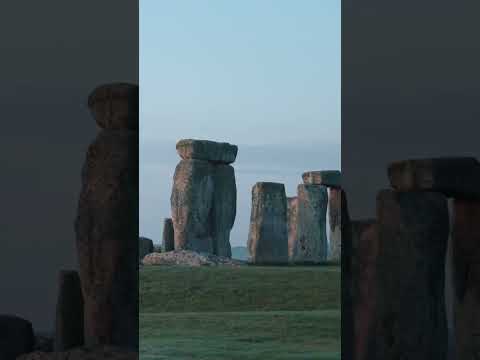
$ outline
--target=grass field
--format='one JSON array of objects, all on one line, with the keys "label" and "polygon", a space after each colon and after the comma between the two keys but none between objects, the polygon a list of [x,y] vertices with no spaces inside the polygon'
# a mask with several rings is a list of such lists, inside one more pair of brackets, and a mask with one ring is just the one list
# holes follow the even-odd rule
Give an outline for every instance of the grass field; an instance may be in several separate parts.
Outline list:
[{"label": "grass field", "polygon": [[232,359],[340,359],[340,270],[338,266],[296,267],[204,267],[198,268],[147,266],[140,270],[140,359]]}]

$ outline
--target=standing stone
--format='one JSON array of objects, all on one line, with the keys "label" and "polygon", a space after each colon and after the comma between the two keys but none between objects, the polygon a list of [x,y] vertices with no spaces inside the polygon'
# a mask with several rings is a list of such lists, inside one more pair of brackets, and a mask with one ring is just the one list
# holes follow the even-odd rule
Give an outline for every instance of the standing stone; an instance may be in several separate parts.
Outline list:
[{"label": "standing stone", "polygon": [[[131,109],[131,104],[138,103],[138,87],[131,85],[130,97],[110,97],[102,98],[104,92],[117,94],[117,84],[102,87],[91,95],[89,103],[95,104],[99,101],[107,101],[103,106],[104,111],[91,110],[96,113],[98,125],[105,127],[89,147],[82,173],[82,185],[75,225],[80,276],[84,301],[84,325],[86,345],[110,344],[138,351],[138,181],[138,132],[131,129],[138,129],[138,110]],[[118,108],[121,113],[117,116],[114,110]],[[119,91],[123,94],[124,84]]]},{"label": "standing stone", "polygon": [[320,262],[326,260],[328,249],[326,229],[326,214],[328,202],[328,193],[326,187],[319,185],[309,185],[299,184],[297,190],[297,198],[298,204],[296,238],[292,250],[292,255],[291,260],[294,262]]},{"label": "standing stone", "polygon": [[212,218],[212,227],[213,253],[216,255],[231,258],[230,232],[233,227],[236,215],[236,196],[237,192],[235,178],[234,169],[232,166],[224,164],[215,164],[213,179],[214,184]]},{"label": "standing stone", "polygon": [[143,237],[139,237],[139,260],[141,260],[147,255],[154,252],[155,251],[154,246],[153,240]]},{"label": "standing stone", "polygon": [[162,243],[163,241],[163,248],[165,252],[172,251],[174,250],[174,232],[173,223],[171,218],[165,218],[164,221]]},{"label": "standing stone", "polygon": [[297,231],[298,213],[298,197],[287,197],[287,213],[288,235],[288,251],[289,259],[293,261],[293,256],[295,247]]},{"label": "standing stone", "polygon": [[364,220],[362,221],[352,221],[352,251],[351,260],[353,315],[354,333],[353,337],[355,360],[367,360],[373,358],[376,336],[375,337],[377,305],[377,283],[376,274],[379,242],[378,241],[378,227],[374,220]]},{"label": "standing stone", "polygon": [[174,230],[175,250],[188,250],[211,253],[220,256],[231,257],[230,234],[236,215],[236,186],[234,168],[228,164],[234,162],[238,150],[236,146],[226,143],[219,143],[211,141],[186,139],[177,142],[177,150],[182,159],[176,167],[171,197],[172,219]]},{"label": "standing stone", "polygon": [[206,161],[193,159],[189,159],[180,161],[175,170],[173,187],[171,197],[172,219],[174,227],[175,250],[192,250],[192,251],[213,253],[213,237],[210,220],[213,204],[213,193],[214,189],[213,174],[213,165]]},{"label": "standing stone", "polygon": [[454,302],[456,331],[456,359],[461,360],[480,359],[480,221],[480,202],[477,200],[466,200],[454,199],[453,257],[455,296]]},{"label": "standing stone", "polygon": [[376,335],[377,339],[376,353],[373,359],[441,360],[446,358],[447,344],[447,335],[444,290],[444,274],[446,247],[449,234],[449,225],[447,201],[443,195],[430,192],[396,192],[389,189],[380,192],[377,198],[377,210],[379,243],[377,267],[378,283],[378,318]]},{"label": "standing stone", "polygon": [[348,205],[345,192],[341,192],[341,209],[342,213],[341,222],[341,229],[343,237],[342,243],[341,266],[341,359],[354,359],[353,355],[354,343],[354,327],[353,304],[353,289],[352,268],[353,240],[352,227],[348,211]]},{"label": "standing stone", "polygon": [[265,182],[257,182],[252,189],[252,205],[248,243],[247,245],[251,256],[251,262],[256,263],[271,264],[286,263],[288,259],[287,209],[287,202],[284,184],[279,183]]},{"label": "standing stone", "polygon": [[35,339],[32,325],[29,321],[12,315],[0,315],[0,360],[14,360],[19,356],[33,351]]},{"label": "standing stone", "polygon": [[80,346],[84,345],[84,329],[83,322],[84,310],[84,305],[81,287],[80,279],[77,271],[72,271],[62,270],[59,275],[58,297],[56,311],[56,324],[54,344],[55,351],[65,351]]},{"label": "standing stone", "polygon": [[329,229],[329,241],[330,243],[329,260],[336,262],[341,261],[341,240],[342,242],[341,233],[341,194],[342,190],[337,188],[330,188],[329,191],[328,201]]}]

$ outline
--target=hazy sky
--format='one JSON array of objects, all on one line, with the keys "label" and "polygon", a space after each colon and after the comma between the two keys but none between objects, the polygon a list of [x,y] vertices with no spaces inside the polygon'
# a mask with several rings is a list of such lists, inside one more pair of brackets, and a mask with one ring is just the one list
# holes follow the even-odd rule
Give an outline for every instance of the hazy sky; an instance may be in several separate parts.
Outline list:
[{"label": "hazy sky", "polygon": [[160,243],[163,218],[170,216],[170,195],[174,170],[179,158],[175,150],[175,142],[182,138],[194,138],[230,142],[239,146],[238,160],[234,163],[238,192],[237,216],[231,239],[232,245],[245,245],[247,239],[252,185],[258,181],[275,181],[285,183],[288,196],[294,196],[303,171],[322,169],[340,169],[340,14],[341,4],[340,0],[266,1],[169,1],[145,0],[140,3],[140,233]]}]

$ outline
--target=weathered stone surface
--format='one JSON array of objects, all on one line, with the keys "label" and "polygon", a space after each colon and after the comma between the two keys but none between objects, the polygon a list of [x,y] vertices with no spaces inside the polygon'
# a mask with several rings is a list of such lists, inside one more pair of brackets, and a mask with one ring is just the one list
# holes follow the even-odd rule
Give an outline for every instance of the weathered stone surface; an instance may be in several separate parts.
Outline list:
[{"label": "weathered stone surface", "polygon": [[153,240],[150,239],[145,237],[139,237],[139,260],[143,259],[146,255],[151,253],[154,252],[154,245]]},{"label": "weathered stone surface", "polygon": [[33,351],[34,343],[35,340],[32,325],[29,321],[18,317],[10,315],[0,315],[0,360],[14,360],[21,355]]},{"label": "weathered stone surface", "polygon": [[126,130],[103,130],[89,147],[82,173],[82,186],[75,225],[78,255],[79,270],[84,298],[85,345],[109,344],[138,349],[138,133]]},{"label": "weathered stone surface", "polygon": [[354,324],[354,351],[356,360],[368,360],[372,358],[375,345],[376,314],[377,310],[377,285],[376,272],[379,246],[378,235],[378,228],[374,220],[364,220],[360,221],[352,221],[352,254],[351,259],[352,273],[352,293]]},{"label": "weathered stone surface", "polygon": [[298,204],[296,238],[292,247],[292,252],[291,261],[296,262],[319,262],[327,260],[328,249],[326,227],[326,214],[328,202],[328,194],[326,186],[316,185],[309,185],[299,184],[297,190],[297,198]]},{"label": "weathered stone surface", "polygon": [[323,185],[329,187],[337,188],[341,188],[341,175],[340,171],[336,170],[324,170],[320,171],[315,171],[305,172],[302,176],[304,184]]},{"label": "weathered stone surface", "polygon": [[239,260],[236,260],[229,258],[206,253],[199,253],[187,250],[176,250],[163,253],[153,253],[146,256],[143,260],[143,265],[182,266],[189,266],[193,267],[198,266],[235,266],[246,265],[246,263]]},{"label": "weathered stone surface", "polygon": [[454,308],[455,312],[456,336],[456,359],[461,360],[480,359],[480,221],[480,201],[476,200],[464,200],[454,199],[454,222],[452,234],[453,239],[453,267],[455,291]]},{"label": "weathered stone surface", "polygon": [[449,197],[462,198],[473,198],[480,199],[480,188],[478,185],[480,182],[480,163],[474,158],[451,157],[453,158],[443,158],[421,159],[407,160],[390,163],[388,170],[388,175],[393,188],[400,191],[417,191],[422,190],[439,192]]},{"label": "weathered stone surface", "polygon": [[250,260],[254,263],[261,263],[265,264],[272,263],[284,263],[288,262],[288,245],[287,222],[287,203],[284,185],[279,183],[265,182],[257,182],[252,189],[252,206],[250,222],[249,235],[247,247],[251,256]]},{"label": "weathered stone surface", "polygon": [[221,256],[231,257],[230,232],[233,226],[236,214],[236,187],[234,170],[232,166],[224,164],[215,164],[201,160],[192,159],[180,161],[175,171],[171,200],[172,214],[172,219],[174,230],[175,250],[190,250],[200,252],[206,252]]},{"label": "weathered stone surface", "polygon": [[212,227],[213,253],[218,256],[231,257],[230,233],[235,221],[236,213],[236,199],[237,193],[234,169],[231,165],[219,164],[214,167],[213,182],[214,182],[212,218]]},{"label": "weathered stone surface", "polygon": [[295,248],[297,236],[298,209],[298,201],[297,197],[287,197],[287,214],[288,236],[288,250],[289,260],[293,260],[293,256]]},{"label": "weathered stone surface", "polygon": [[216,163],[222,163],[229,164],[234,162],[237,156],[238,148],[236,145],[232,145],[228,143],[222,143],[206,140],[183,139],[176,143],[176,148],[178,153],[183,160],[191,159],[204,160]]},{"label": "weathered stone surface", "polygon": [[378,317],[376,335],[377,342],[373,359],[441,360],[446,358],[447,344],[447,335],[444,290],[444,276],[445,258],[449,229],[448,211],[446,198],[441,194],[429,192],[396,192],[389,189],[379,192],[377,199],[377,210],[379,245],[377,265],[378,285]]},{"label": "weathered stone surface", "polygon": [[99,346],[95,347],[86,347],[73,349],[63,352],[45,353],[47,352],[37,352],[26,354],[21,356],[16,360],[138,360],[139,358],[138,353],[125,350],[117,347],[109,346]]},{"label": "weathered stone surface", "polygon": [[65,351],[80,346],[84,345],[84,305],[80,279],[77,271],[69,270],[64,270],[59,272],[58,300],[57,298],[54,347],[55,351]]},{"label": "weathered stone surface", "polygon": [[329,252],[328,257],[330,261],[337,262],[341,260],[341,240],[342,242],[341,233],[341,194],[342,190],[335,188],[330,188],[328,191],[328,212],[329,242]]},{"label": "weathered stone surface", "polygon": [[162,236],[163,248],[165,252],[172,251],[173,251],[175,247],[174,234],[174,230],[173,223],[171,218],[165,218],[164,221],[163,232]]},{"label": "weathered stone surface", "polygon": [[104,129],[116,130],[121,129],[138,130],[138,126],[139,92],[138,85],[123,83],[113,83],[100,86],[93,90],[88,100],[88,105],[93,116],[100,127]]},{"label": "weathered stone surface", "polygon": [[206,161],[192,159],[180,161],[175,170],[171,199],[172,219],[174,228],[175,250],[190,250],[200,252],[214,253],[212,228],[210,218],[213,205],[214,179],[213,180],[214,165]]},{"label": "weathered stone surface", "polygon": [[341,349],[342,359],[354,359],[353,355],[354,347],[354,327],[353,304],[353,300],[352,296],[353,292],[352,267],[352,244],[353,240],[352,231],[352,227],[349,216],[347,199],[345,192],[341,192],[341,208],[342,214],[341,221],[342,243],[341,266],[341,307],[342,311],[341,318]]}]

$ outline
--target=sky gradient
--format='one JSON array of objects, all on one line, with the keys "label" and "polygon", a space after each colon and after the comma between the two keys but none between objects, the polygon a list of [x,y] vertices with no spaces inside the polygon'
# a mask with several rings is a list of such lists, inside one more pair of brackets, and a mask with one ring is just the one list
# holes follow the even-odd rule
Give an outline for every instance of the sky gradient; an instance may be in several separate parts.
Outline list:
[{"label": "sky gradient", "polygon": [[303,171],[322,169],[340,169],[340,1],[244,1],[240,2],[210,1],[177,1],[173,2],[148,0],[140,3],[140,234],[160,243],[163,219],[170,216],[170,195],[174,170],[179,158],[175,150],[175,143],[181,138],[194,138],[229,142],[239,146],[238,158],[234,164],[237,184],[237,216],[231,239],[232,246],[246,245],[250,213],[251,187],[258,181],[277,181],[285,184],[288,196],[294,196]]}]

